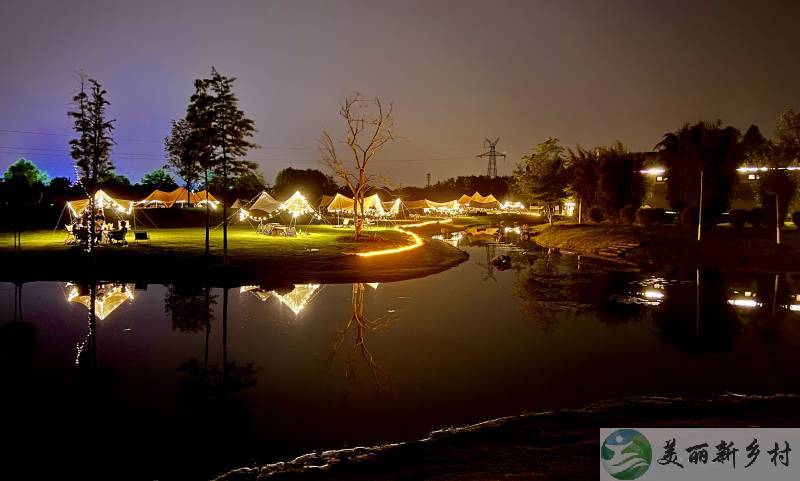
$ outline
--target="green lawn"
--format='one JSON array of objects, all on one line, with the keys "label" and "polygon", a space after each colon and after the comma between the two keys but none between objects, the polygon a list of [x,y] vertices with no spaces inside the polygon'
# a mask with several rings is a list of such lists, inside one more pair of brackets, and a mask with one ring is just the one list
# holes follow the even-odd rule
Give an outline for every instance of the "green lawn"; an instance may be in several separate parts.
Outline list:
[{"label": "green lawn", "polygon": [[[325,225],[300,226],[301,234],[296,237],[266,236],[247,226],[231,226],[228,232],[228,246],[231,255],[242,255],[273,254],[300,252],[315,248],[333,253],[355,252],[379,246],[389,247],[402,245],[408,242],[407,236],[391,228],[368,228],[363,231],[366,239],[357,243],[352,240],[353,228],[346,229]],[[134,243],[132,233],[127,234],[129,245],[127,249],[138,249],[150,252],[170,252],[192,256],[204,254],[205,229],[197,227],[191,228],[169,228],[148,230],[152,241],[138,244]],[[37,231],[23,232],[22,237],[23,250],[36,250],[45,251],[73,249],[75,246],[65,245],[66,232],[62,230],[56,232],[48,231]],[[211,229],[210,234],[210,242],[212,253],[221,253],[223,245],[223,229]],[[1,233],[0,238],[0,251],[13,249],[12,233]],[[118,250],[123,248],[118,246],[100,246],[100,250]]]},{"label": "green lawn", "polygon": [[[317,281],[322,282],[345,282],[353,280],[383,281],[422,276],[443,270],[465,260],[466,254],[444,243],[428,240],[419,248],[396,254],[364,258],[350,254],[359,252],[386,249],[411,244],[414,239],[390,226],[365,228],[360,242],[353,241],[353,228],[338,228],[328,225],[300,226],[301,233],[296,237],[274,237],[257,233],[249,226],[233,226],[229,228],[228,243],[229,263],[237,267],[233,274],[226,274],[234,282],[278,281],[283,282]],[[63,280],[84,276],[112,279],[122,278],[155,282],[201,279],[210,276],[206,269],[222,262],[222,229],[211,230],[211,259],[204,257],[205,228],[150,229],[150,242],[134,243],[132,234],[128,235],[129,246],[99,246],[93,261],[88,260],[83,248],[64,244],[65,232],[40,231],[22,232],[22,254],[12,255],[13,242],[11,233],[0,233],[0,252],[5,261],[1,276],[8,279]]]}]

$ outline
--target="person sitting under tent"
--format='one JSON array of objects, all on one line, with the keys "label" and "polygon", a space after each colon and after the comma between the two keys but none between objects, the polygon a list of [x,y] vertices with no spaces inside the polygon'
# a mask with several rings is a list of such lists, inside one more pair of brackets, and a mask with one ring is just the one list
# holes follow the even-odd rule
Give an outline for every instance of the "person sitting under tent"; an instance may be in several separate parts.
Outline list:
[{"label": "person sitting under tent", "polygon": [[115,230],[111,230],[107,232],[108,240],[109,244],[118,244],[127,245],[126,235],[128,230],[127,225],[124,221],[120,221],[120,228]]}]

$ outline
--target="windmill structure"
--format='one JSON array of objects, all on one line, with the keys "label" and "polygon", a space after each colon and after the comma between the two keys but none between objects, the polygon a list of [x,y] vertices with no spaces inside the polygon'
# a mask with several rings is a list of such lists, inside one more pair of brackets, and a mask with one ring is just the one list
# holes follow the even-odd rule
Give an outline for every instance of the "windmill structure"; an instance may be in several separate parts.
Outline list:
[{"label": "windmill structure", "polygon": [[488,151],[476,156],[480,158],[487,157],[488,159],[487,176],[491,178],[497,177],[497,165],[496,160],[498,156],[502,156],[505,161],[506,155],[504,152],[499,154],[496,150],[496,146],[500,139],[499,137],[493,141],[487,138],[483,143],[483,148],[488,148]]}]

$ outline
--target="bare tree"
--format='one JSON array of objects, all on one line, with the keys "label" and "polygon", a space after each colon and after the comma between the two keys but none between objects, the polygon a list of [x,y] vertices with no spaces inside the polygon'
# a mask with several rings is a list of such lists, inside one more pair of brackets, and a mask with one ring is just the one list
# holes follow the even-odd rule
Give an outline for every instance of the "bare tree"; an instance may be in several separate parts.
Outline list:
[{"label": "bare tree", "polygon": [[379,98],[367,99],[356,91],[342,101],[339,114],[347,124],[346,140],[344,141],[352,156],[352,163],[339,156],[336,149],[336,143],[328,132],[324,131],[319,141],[322,161],[350,190],[354,199],[354,224],[355,228],[354,239],[359,241],[364,221],[364,198],[379,176],[367,172],[369,163],[383,146],[394,139],[394,121],[391,102],[386,109]]}]

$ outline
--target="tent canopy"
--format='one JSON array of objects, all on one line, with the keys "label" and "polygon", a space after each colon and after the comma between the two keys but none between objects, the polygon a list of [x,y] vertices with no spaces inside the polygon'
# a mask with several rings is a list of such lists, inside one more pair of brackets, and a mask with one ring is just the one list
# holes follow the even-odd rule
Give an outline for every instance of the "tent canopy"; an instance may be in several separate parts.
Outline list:
[{"label": "tent canopy", "polygon": [[315,210],[303,195],[297,190],[293,195],[279,205],[279,209],[290,213],[294,217],[298,217],[305,214],[313,213]]},{"label": "tent canopy", "polygon": [[262,215],[270,214],[278,209],[281,205],[281,203],[275,199],[265,191],[262,191],[260,195],[256,199],[247,210],[253,214]]},{"label": "tent canopy", "polygon": [[[155,190],[138,204],[145,206],[163,205],[167,207],[172,207],[176,204],[184,204],[188,202],[195,205],[201,205],[205,203],[206,199],[206,191],[194,192],[189,192],[185,187],[181,187],[169,192]],[[208,201],[214,206],[219,203],[209,192]]]},{"label": "tent canopy", "polygon": [[319,203],[319,210],[327,209],[328,205],[331,203],[334,198],[334,196],[323,195]]},{"label": "tent canopy", "polygon": [[[113,198],[102,190],[98,190],[95,195],[95,203],[98,208],[107,209],[112,209],[119,214],[124,215],[129,215],[135,203],[129,200],[119,199]],[[89,198],[76,200],[66,202],[66,204],[73,217],[79,217],[88,209],[90,202]]]},{"label": "tent canopy", "polygon": [[430,209],[437,210],[457,210],[459,207],[459,202],[456,200],[445,202],[437,202],[426,199],[410,201],[404,201],[405,207],[410,210]]},{"label": "tent canopy", "polygon": [[331,200],[326,207],[328,211],[346,211],[353,212],[354,199],[345,196],[341,194],[337,193]]},{"label": "tent canopy", "polygon": [[499,203],[497,199],[491,194],[487,196],[483,196],[477,190],[472,196],[463,195],[459,198],[457,202],[461,205],[469,205],[473,207],[484,208],[491,208],[497,206]]}]

